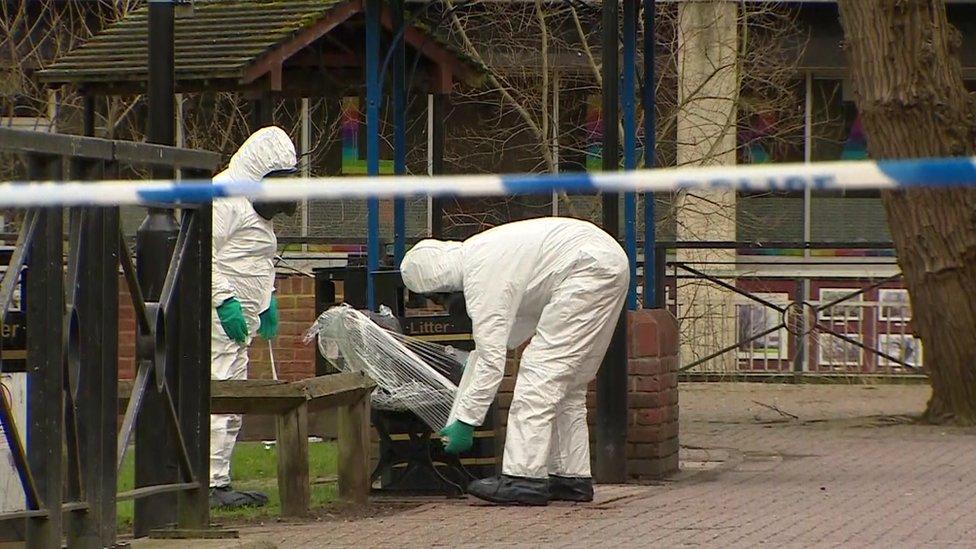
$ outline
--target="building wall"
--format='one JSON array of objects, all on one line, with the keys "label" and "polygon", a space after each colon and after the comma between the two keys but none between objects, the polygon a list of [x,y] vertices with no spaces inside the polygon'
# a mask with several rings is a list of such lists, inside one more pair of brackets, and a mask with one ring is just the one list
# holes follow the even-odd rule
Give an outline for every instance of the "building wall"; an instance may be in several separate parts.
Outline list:
[{"label": "building wall", "polygon": [[[800,67],[814,69],[846,69],[846,58],[842,53],[843,29],[840,23],[836,2],[805,2],[797,10],[797,26],[800,31],[796,41],[797,48],[803,47]],[[976,6],[967,0],[948,0],[946,4],[950,22],[961,32],[962,46],[958,51],[964,68],[971,70],[976,67]]]},{"label": "building wall", "polygon": [[[886,215],[878,197],[849,197],[814,195],[811,204],[811,241],[861,241],[886,242],[890,239]],[[777,196],[768,194],[763,196],[756,195],[738,198],[737,204],[737,238],[741,242],[787,241],[798,242],[803,240],[803,196]]]}]

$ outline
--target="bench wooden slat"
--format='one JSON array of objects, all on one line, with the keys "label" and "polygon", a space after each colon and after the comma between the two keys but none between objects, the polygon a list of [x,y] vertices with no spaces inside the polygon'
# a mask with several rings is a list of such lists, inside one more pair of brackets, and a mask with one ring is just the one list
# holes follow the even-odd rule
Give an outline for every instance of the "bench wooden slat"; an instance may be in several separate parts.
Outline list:
[{"label": "bench wooden slat", "polygon": [[[243,380],[215,380],[211,382],[211,412],[216,413],[275,415],[284,413],[306,402],[311,413],[356,402],[375,387],[375,383],[364,375],[353,373],[339,373],[290,382],[263,379]],[[131,394],[132,382],[127,380],[119,381],[119,401],[123,409]]]}]

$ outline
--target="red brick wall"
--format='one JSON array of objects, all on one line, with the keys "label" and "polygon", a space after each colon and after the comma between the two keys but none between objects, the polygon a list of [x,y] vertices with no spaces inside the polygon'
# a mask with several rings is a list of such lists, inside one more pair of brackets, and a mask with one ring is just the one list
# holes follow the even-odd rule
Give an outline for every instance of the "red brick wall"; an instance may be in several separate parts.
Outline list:
[{"label": "red brick wall", "polygon": [[[316,317],[314,295],[314,279],[303,276],[289,276],[276,278],[276,288],[280,317],[279,336],[272,341],[275,364],[280,379],[291,381],[311,377],[315,375],[315,345],[303,346],[301,341],[304,334],[314,321]],[[257,336],[252,342],[249,355],[249,378],[271,378],[271,366],[268,342]]]},{"label": "red brick wall", "polygon": [[[276,284],[280,315],[279,336],[273,341],[275,362],[280,380],[294,380],[315,376],[315,345],[306,347],[301,344],[302,335],[315,319],[314,300],[314,280],[304,276],[278,277]],[[135,331],[136,325],[133,307],[124,278],[120,280],[119,315],[119,378],[126,379],[134,378],[135,348]],[[251,344],[249,378],[271,378],[270,357],[268,342],[256,336]]]},{"label": "red brick wall", "polygon": [[[637,480],[662,478],[678,470],[678,398],[677,375],[678,330],[676,320],[669,312],[662,310],[641,310],[629,313],[628,332],[628,368],[629,372],[627,465],[629,477]],[[520,350],[510,354],[498,399],[499,413],[499,426],[497,439],[503,444],[508,411],[512,398],[520,354]],[[594,381],[590,385],[587,401],[591,443],[595,442],[596,390]]]}]

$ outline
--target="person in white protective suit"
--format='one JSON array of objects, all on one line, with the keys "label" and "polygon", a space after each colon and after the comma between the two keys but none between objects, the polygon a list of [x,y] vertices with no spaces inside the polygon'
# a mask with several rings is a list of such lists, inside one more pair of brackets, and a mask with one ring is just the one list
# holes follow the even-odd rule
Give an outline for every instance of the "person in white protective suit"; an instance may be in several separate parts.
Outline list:
[{"label": "person in white protective suit", "polygon": [[552,500],[593,501],[586,408],[587,383],[594,379],[610,341],[628,289],[629,267],[627,255],[613,238],[590,222],[566,218],[543,218],[504,224],[460,242],[422,240],[405,255],[401,268],[404,285],[413,292],[427,295],[462,291],[472,324],[475,349],[464,373],[471,378],[459,388],[454,407],[454,420],[442,430],[448,453],[459,453],[471,448],[474,427],[481,424],[503,378],[507,352],[532,338],[522,355],[509,415],[501,476],[473,481],[468,488],[470,494],[493,503],[543,505]]},{"label": "person in white protective suit", "polygon": [[[295,203],[253,203],[243,196],[215,200],[213,204],[212,241],[212,294],[211,377],[215,380],[232,380],[247,379],[248,347],[255,334],[269,340],[277,335],[278,324],[277,302],[274,296],[276,241],[272,219],[277,213],[294,214]],[[272,126],[255,131],[231,158],[228,168],[214,178],[214,182],[259,182],[267,178],[296,172],[297,162],[294,144],[281,128]],[[267,503],[268,498],[262,493],[235,491],[230,484],[230,461],[241,424],[241,416],[236,414],[215,414],[211,416],[210,501],[212,507],[228,507],[259,506]]]}]

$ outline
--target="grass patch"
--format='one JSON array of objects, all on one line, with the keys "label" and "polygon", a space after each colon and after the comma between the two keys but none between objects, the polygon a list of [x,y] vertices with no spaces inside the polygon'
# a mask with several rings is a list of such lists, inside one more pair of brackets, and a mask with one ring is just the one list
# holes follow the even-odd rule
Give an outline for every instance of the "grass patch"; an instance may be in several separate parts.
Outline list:
[{"label": "grass patch", "polygon": [[[245,521],[279,516],[281,508],[277,485],[277,446],[266,449],[261,442],[240,442],[235,446],[231,466],[231,475],[235,489],[261,491],[269,496],[269,504],[264,507],[233,510],[211,510],[211,520],[216,522]],[[310,477],[313,481],[311,489],[311,507],[323,506],[336,500],[338,496],[336,482],[314,483],[316,478],[335,478],[337,470],[337,450],[335,442],[309,442]],[[134,452],[130,449],[120,472],[118,482],[118,492],[129,490],[134,487]],[[133,501],[118,502],[118,523],[120,530],[131,530],[133,516]]]}]

